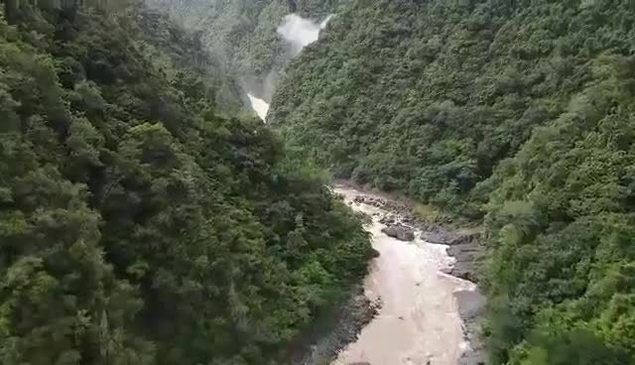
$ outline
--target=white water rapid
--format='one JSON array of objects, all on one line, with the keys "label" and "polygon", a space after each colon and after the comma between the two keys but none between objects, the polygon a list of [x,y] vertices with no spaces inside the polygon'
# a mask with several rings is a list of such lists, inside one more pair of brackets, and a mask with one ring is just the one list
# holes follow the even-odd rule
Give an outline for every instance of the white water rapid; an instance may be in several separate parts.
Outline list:
[{"label": "white water rapid", "polygon": [[252,109],[254,110],[260,119],[264,122],[266,119],[267,114],[269,109],[269,104],[265,101],[252,95],[249,93],[247,93]]},{"label": "white water rapid", "polygon": [[456,365],[469,344],[465,341],[455,293],[462,291],[472,291],[477,288],[473,283],[453,277],[441,271],[453,264],[453,259],[446,252],[447,246],[427,243],[418,239],[413,242],[404,242],[387,236],[380,230],[385,226],[378,221],[386,212],[373,206],[352,202],[356,195],[368,195],[349,188],[336,188],[335,192],[344,195],[346,201],[354,210],[363,212],[373,217],[373,221],[366,228],[372,235],[372,245],[380,254],[371,264],[370,272],[364,283],[366,295],[372,300],[379,299],[382,304],[378,314],[362,331],[357,341],[346,347],[331,365],[347,365],[353,363],[377,365]]}]

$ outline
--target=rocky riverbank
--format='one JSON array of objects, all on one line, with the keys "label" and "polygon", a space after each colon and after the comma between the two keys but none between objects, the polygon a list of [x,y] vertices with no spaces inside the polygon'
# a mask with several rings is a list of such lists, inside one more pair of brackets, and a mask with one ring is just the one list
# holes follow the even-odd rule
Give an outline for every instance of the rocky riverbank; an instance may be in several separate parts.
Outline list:
[{"label": "rocky riverbank", "polygon": [[351,291],[351,295],[347,302],[333,314],[333,317],[329,319],[328,327],[325,335],[318,334],[318,338],[308,350],[304,352],[304,356],[291,362],[295,365],[326,365],[331,363],[345,346],[355,341],[361,331],[375,316],[382,303],[377,300],[370,300],[364,293],[362,286],[357,286]]},{"label": "rocky riverbank", "polygon": [[480,280],[478,272],[483,256],[484,248],[482,244],[482,233],[476,228],[459,227],[448,224],[437,224],[415,214],[411,203],[398,201],[374,193],[373,195],[361,194],[354,198],[356,203],[366,204],[390,212],[379,220],[387,226],[383,231],[388,235],[406,241],[414,240],[414,232],[419,231],[422,240],[430,243],[448,245],[448,254],[455,258],[456,262],[448,272],[452,275],[476,283]]},{"label": "rocky riverbank", "polygon": [[[380,209],[386,213],[378,221],[386,226],[381,231],[392,237],[405,241],[414,241],[416,233],[424,241],[435,244],[448,245],[447,252],[456,261],[445,271],[451,275],[475,283],[479,281],[479,270],[483,258],[484,248],[482,244],[482,234],[479,229],[472,227],[462,227],[456,224],[440,224],[429,220],[414,213],[413,204],[388,197],[381,194],[367,194],[361,193],[354,197],[354,203],[368,205]],[[486,363],[486,356],[482,340],[481,331],[485,297],[478,291],[460,290],[455,293],[460,317],[462,321],[465,341],[470,344],[465,350],[459,364],[464,365],[476,365]]]}]

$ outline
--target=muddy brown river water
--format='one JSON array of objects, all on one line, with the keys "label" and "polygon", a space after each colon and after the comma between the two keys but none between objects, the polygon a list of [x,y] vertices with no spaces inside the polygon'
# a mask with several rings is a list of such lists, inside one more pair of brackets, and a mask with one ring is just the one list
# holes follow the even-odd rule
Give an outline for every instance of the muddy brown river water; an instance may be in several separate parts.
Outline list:
[{"label": "muddy brown river water", "polygon": [[447,246],[427,243],[418,239],[412,242],[404,242],[387,236],[380,231],[385,226],[379,222],[380,217],[387,213],[376,207],[353,202],[354,197],[362,193],[350,188],[336,188],[335,192],[342,194],[349,205],[355,210],[373,216],[373,221],[366,228],[372,234],[373,246],[380,254],[371,264],[370,272],[365,280],[364,287],[368,298],[380,300],[382,306],[377,316],[362,331],[357,341],[346,347],[331,365],[343,365],[368,362],[372,365],[456,365],[469,344],[465,341],[455,293],[475,290],[476,286],[470,282],[456,278],[441,271],[452,265],[453,260],[446,252]]}]

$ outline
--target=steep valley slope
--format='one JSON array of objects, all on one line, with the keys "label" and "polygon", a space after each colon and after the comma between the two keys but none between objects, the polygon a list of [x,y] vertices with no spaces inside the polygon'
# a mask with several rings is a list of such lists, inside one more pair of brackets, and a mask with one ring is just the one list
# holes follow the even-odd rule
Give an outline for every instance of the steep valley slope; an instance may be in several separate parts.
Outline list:
[{"label": "steep valley slope", "polygon": [[348,298],[351,286],[363,279],[372,250],[359,218],[333,197],[320,171],[288,154],[280,140],[256,118],[220,117],[236,110],[221,102],[232,99],[232,81],[200,44],[200,39],[185,32],[166,17],[132,1],[34,2],[7,0],[0,9],[0,363],[7,365],[90,364],[118,365],[183,364],[282,364],[288,359],[290,346],[309,331],[318,317]]},{"label": "steep valley slope", "polygon": [[441,221],[463,219],[484,224],[488,259],[482,270],[482,282],[489,297],[488,323],[485,330],[493,364],[627,364],[635,362],[635,168],[635,11],[632,1],[595,0],[531,1],[470,0],[466,1],[352,0],[342,7],[318,42],[310,46],[290,64],[273,98],[268,120],[290,147],[337,176],[388,191],[401,192],[422,203],[421,212]]}]

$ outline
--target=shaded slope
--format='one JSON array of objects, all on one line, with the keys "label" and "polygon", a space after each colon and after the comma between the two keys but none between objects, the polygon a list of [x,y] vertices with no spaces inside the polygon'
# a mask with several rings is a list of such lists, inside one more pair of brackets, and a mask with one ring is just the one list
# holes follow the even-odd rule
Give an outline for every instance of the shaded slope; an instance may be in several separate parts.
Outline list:
[{"label": "shaded slope", "polygon": [[341,0],[269,0],[263,1],[241,0],[215,0],[211,1],[193,0],[153,0],[148,3],[159,10],[167,13],[186,28],[199,33],[201,41],[207,50],[223,61],[224,65],[241,84],[245,90],[262,99],[270,101],[279,73],[294,55],[294,51],[276,32],[277,27],[281,25],[285,16],[294,13],[319,23],[338,6]]},{"label": "shaded slope", "polygon": [[462,1],[357,1],[353,2],[333,20],[321,41],[307,48],[290,67],[272,102],[269,117],[272,125],[284,135],[289,144],[337,175],[384,189],[401,191],[418,200],[479,221],[485,216],[488,259],[482,283],[490,298],[487,332],[493,364],[629,364],[635,362],[633,262],[633,222],[635,192],[633,162],[635,147],[633,109],[635,11],[629,1]]},{"label": "shaded slope", "polygon": [[[319,44],[309,48],[290,68],[272,103],[270,121],[281,129],[291,144],[306,146],[309,155],[341,177],[347,177],[388,190],[398,189],[419,200],[454,209],[460,207],[464,213],[477,214],[479,207],[464,204],[478,183],[489,177],[500,160],[513,155],[528,138],[534,126],[547,123],[565,110],[571,97],[593,79],[588,61],[605,52],[626,55],[632,52],[632,12],[627,2],[596,1],[587,6],[577,1],[554,4],[550,2],[519,2],[515,5],[497,1],[443,2],[437,1],[373,1],[353,1],[332,23]],[[485,195],[479,192],[472,199],[482,200]]]},{"label": "shaded slope", "polygon": [[[4,364],[202,364],[278,364],[289,344],[304,331],[321,311],[346,295],[350,284],[364,275],[371,247],[358,219],[326,190],[316,171],[287,155],[276,138],[256,120],[245,121],[216,117],[214,111],[219,91],[204,71],[195,41],[165,20],[132,5],[105,12],[94,8],[39,11],[26,6],[12,19],[16,27],[0,22],[0,268],[0,362]],[[143,29],[148,19],[162,27]]]}]

